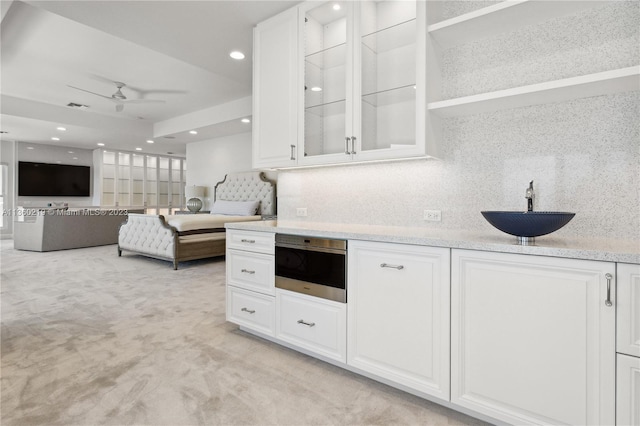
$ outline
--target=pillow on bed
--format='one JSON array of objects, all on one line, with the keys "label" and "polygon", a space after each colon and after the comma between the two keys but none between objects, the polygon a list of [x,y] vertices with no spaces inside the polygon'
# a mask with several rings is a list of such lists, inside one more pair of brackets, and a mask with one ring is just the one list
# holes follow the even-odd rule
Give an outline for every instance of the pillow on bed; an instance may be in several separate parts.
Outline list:
[{"label": "pillow on bed", "polygon": [[211,214],[213,214],[243,216],[252,216],[256,214],[261,201],[238,201],[216,200],[211,210]]}]

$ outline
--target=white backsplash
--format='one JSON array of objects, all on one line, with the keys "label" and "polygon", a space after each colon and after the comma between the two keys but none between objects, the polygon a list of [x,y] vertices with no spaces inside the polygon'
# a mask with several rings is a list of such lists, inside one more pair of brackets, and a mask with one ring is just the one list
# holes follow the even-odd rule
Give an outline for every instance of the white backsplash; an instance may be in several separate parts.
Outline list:
[{"label": "white backsplash", "polygon": [[[526,210],[525,190],[532,179],[536,195],[535,210],[574,211],[577,216],[556,236],[597,237],[629,239],[640,238],[640,107],[640,93],[633,92],[452,119],[444,120],[443,157],[439,160],[412,160],[281,171],[278,176],[278,218],[287,220],[427,227],[501,232],[491,227],[480,214],[481,210]],[[424,209],[442,211],[442,222],[423,221]],[[307,217],[296,217],[297,207],[307,207]]]}]

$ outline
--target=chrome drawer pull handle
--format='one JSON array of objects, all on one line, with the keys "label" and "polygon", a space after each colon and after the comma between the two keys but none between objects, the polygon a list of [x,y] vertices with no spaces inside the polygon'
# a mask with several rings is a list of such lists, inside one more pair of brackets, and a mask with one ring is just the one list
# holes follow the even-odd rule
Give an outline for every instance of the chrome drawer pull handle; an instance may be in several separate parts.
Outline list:
[{"label": "chrome drawer pull handle", "polygon": [[297,321],[298,324],[302,324],[310,327],[314,327],[315,325],[315,323],[308,323],[301,319]]},{"label": "chrome drawer pull handle", "polygon": [[355,147],[356,137],[354,136],[352,136],[352,147],[351,154],[356,154]]},{"label": "chrome drawer pull handle", "polygon": [[295,150],[296,146],[294,145],[290,145],[291,149],[291,155],[290,160],[295,160]]},{"label": "chrome drawer pull handle", "polygon": [[609,273],[605,274],[605,276],[607,282],[607,298],[605,302],[606,306],[610,307],[612,306],[611,295],[611,283],[613,276]]},{"label": "chrome drawer pull handle", "polygon": [[251,274],[255,274],[255,271],[253,270],[242,269],[241,272],[244,273]]},{"label": "chrome drawer pull handle", "polygon": [[241,310],[241,311],[246,312],[250,314],[254,314],[255,312],[255,310],[250,310],[246,308],[243,307]]},{"label": "chrome drawer pull handle", "polygon": [[346,155],[350,155],[351,153],[349,150],[349,143],[351,139],[350,137],[345,137],[345,144],[346,148],[345,149],[345,153]]},{"label": "chrome drawer pull handle", "polygon": [[253,240],[242,239],[241,242],[244,243],[254,243],[257,241]]},{"label": "chrome drawer pull handle", "polygon": [[395,265],[384,263],[380,264],[380,267],[385,268],[393,268],[399,270],[405,269],[403,265]]}]

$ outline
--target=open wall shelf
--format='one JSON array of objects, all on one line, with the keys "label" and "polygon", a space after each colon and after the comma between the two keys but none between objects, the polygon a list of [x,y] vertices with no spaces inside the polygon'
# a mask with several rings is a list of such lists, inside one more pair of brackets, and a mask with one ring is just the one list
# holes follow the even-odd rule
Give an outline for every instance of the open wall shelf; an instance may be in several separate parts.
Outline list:
[{"label": "open wall shelf", "polygon": [[528,0],[507,0],[500,3],[433,24],[427,27],[427,31],[440,46],[445,49],[456,45],[516,30],[528,25],[539,23],[560,16],[614,2],[610,1],[550,1]]},{"label": "open wall shelf", "polygon": [[547,82],[447,100],[429,103],[428,110],[441,117],[452,117],[482,113],[514,108],[558,102],[629,91],[640,90],[640,66],[625,68]]}]

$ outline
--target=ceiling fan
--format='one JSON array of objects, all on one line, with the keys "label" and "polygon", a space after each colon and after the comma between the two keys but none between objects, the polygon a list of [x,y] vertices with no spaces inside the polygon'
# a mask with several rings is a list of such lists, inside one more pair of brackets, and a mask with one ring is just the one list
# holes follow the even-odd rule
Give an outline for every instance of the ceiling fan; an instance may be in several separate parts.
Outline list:
[{"label": "ceiling fan", "polygon": [[97,93],[84,89],[69,85],[67,86],[69,87],[95,95],[112,101],[116,103],[115,110],[119,112],[123,111],[125,104],[130,104],[137,103],[135,104],[148,103],[164,103],[164,100],[144,99],[129,99],[122,93],[121,89],[127,86],[126,84],[121,82],[112,82],[116,85],[117,89],[115,93],[109,96],[104,95]]}]

